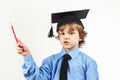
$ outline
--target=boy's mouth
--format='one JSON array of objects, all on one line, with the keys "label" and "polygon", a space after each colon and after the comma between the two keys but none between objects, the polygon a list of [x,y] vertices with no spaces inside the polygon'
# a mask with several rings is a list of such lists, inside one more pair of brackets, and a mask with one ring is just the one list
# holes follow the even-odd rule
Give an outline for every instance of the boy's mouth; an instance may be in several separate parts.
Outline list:
[{"label": "boy's mouth", "polygon": [[68,41],[64,41],[64,44],[68,44],[70,42]]}]

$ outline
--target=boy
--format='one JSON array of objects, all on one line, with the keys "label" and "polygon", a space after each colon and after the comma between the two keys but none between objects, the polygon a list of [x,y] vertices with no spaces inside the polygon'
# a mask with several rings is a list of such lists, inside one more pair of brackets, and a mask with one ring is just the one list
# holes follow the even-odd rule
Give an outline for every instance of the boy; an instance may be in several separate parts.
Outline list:
[{"label": "boy", "polygon": [[[58,36],[56,37],[60,42],[63,47],[59,53],[55,54],[54,54],[43,60],[41,67],[38,67],[35,63],[33,58],[29,50],[24,43],[22,43],[19,39],[17,49],[18,53],[24,56],[24,61],[25,61],[22,67],[23,69],[24,75],[27,80],[99,80],[98,76],[97,65],[95,61],[90,57],[85,54],[78,49],[85,43],[85,38],[87,34],[88,33],[84,31],[84,27],[80,19],[84,18],[86,17],[89,10],[81,10],[79,11],[73,11],[69,12],[57,13],[52,14],[52,21],[53,23],[58,22],[57,27]],[[52,27],[49,34],[49,38],[53,36],[53,32]]]}]

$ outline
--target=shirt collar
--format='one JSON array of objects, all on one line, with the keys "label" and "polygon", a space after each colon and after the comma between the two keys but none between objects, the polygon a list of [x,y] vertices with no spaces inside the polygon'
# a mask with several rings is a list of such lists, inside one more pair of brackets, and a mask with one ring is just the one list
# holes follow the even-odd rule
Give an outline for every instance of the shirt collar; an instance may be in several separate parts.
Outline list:
[{"label": "shirt collar", "polygon": [[[77,57],[79,53],[80,53],[79,48],[75,48],[68,53],[71,57],[73,59]],[[59,54],[59,58],[60,58],[65,54],[67,53],[65,49],[63,47],[61,51]]]}]

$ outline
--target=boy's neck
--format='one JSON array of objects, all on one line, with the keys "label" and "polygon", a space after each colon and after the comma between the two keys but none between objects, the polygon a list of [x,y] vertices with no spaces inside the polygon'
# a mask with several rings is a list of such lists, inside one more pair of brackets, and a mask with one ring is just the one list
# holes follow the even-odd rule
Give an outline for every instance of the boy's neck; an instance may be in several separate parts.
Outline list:
[{"label": "boy's neck", "polygon": [[67,53],[71,52],[74,48],[78,48],[79,47],[75,47],[71,49],[65,49]]}]

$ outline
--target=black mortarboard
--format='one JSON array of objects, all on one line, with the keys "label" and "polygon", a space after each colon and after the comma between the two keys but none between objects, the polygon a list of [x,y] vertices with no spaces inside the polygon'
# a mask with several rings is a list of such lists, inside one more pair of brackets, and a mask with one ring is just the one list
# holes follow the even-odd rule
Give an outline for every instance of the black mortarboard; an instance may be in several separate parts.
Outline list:
[{"label": "black mortarboard", "polygon": [[[86,18],[86,17],[88,13],[89,9],[85,9],[83,10],[71,11],[56,13],[52,13],[51,17],[52,21],[52,23],[57,23],[57,30],[58,32],[58,28],[63,25],[66,24],[71,23],[75,23],[81,25],[83,28],[84,30],[84,27],[80,19],[82,19]],[[53,28],[52,26],[48,35],[48,37],[53,37],[54,36],[53,33]]]}]

